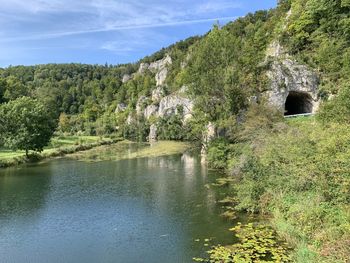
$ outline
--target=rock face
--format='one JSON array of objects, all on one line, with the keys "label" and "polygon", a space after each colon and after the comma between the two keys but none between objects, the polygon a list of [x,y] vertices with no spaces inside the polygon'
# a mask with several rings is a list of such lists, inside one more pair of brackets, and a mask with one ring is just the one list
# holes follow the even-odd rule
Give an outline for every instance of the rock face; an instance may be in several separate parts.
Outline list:
[{"label": "rock face", "polygon": [[168,69],[165,67],[163,68],[159,71],[157,72],[155,77],[156,79],[156,84],[158,87],[164,85],[165,83],[166,77],[167,79]]},{"label": "rock face", "polygon": [[304,95],[310,98],[310,111],[313,113],[317,111],[319,103],[318,92],[319,79],[317,74],[304,65],[299,64],[286,53],[284,51],[282,46],[277,42],[273,42],[269,47],[267,51],[267,58],[270,62],[270,69],[267,74],[267,75],[271,82],[271,87],[269,91],[265,92],[264,96],[266,96],[270,104],[283,111],[285,110],[285,106],[288,95],[292,93]]},{"label": "rock face", "polygon": [[165,91],[163,87],[157,87],[156,89],[152,91],[152,101],[155,102],[159,102],[165,95]]},{"label": "rock face", "polygon": [[192,117],[193,108],[194,104],[193,101],[188,98],[175,94],[164,97],[160,102],[158,115],[161,117],[167,116],[173,114],[177,114],[179,106],[183,108],[184,122],[185,122],[190,118]]},{"label": "rock face", "polygon": [[[159,94],[156,96],[152,96],[153,101],[160,99],[159,105],[154,104],[149,105],[144,109],[143,114],[147,120],[152,116],[163,117],[179,113],[180,106],[183,110],[183,121],[185,122],[192,117],[193,109],[194,105],[193,101],[179,93],[175,93],[168,96],[161,98]],[[149,99],[143,96],[139,98],[136,108],[137,113],[141,115],[142,109],[142,103]]]},{"label": "rock face", "polygon": [[173,64],[172,63],[172,60],[170,56],[167,54],[163,59],[156,61],[150,64],[148,67],[149,70],[154,73],[158,72],[169,65]]},{"label": "rock face", "polygon": [[122,79],[122,83],[125,83],[129,81],[132,77],[132,76],[128,74],[124,74],[126,75],[123,75]]},{"label": "rock face", "polygon": [[[186,96],[183,92],[179,92],[163,97],[165,93],[164,89],[158,86],[152,93],[152,101],[153,103],[149,105],[143,110],[143,105],[150,99],[144,96],[140,97],[137,103],[136,110],[138,115],[144,114],[145,119],[149,120],[151,116],[159,117],[161,118],[175,114],[179,114],[179,109],[182,108],[183,118],[182,120],[185,124],[192,116],[193,112],[194,102]],[[150,129],[149,140],[154,142],[157,138],[157,128],[156,124],[152,124]]]},{"label": "rock face", "polygon": [[141,63],[139,68],[138,70],[138,74],[143,74],[148,70],[155,74],[156,74],[155,79],[156,79],[157,87],[165,84],[165,82],[168,72],[168,66],[172,64],[172,60],[170,56],[167,54],[163,59],[150,63],[152,64],[145,63]]},{"label": "rock face", "polygon": [[144,116],[147,120],[148,119],[152,116],[157,116],[158,114],[158,106],[156,105],[152,105],[154,104],[147,106],[144,111]]}]

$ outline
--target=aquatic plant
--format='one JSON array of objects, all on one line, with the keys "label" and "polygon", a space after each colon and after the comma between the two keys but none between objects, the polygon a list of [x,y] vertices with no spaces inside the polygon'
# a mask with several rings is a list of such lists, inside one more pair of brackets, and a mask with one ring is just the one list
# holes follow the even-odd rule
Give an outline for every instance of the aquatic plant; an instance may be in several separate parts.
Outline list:
[{"label": "aquatic plant", "polygon": [[231,245],[224,246],[220,245],[214,246],[211,250],[207,251],[210,257],[206,259],[200,258],[195,258],[192,260],[199,262],[208,262],[213,263],[217,262],[224,263],[253,263],[257,262],[261,263],[266,262],[272,262],[281,263],[290,262],[291,258],[288,254],[288,248],[286,243],[279,241],[274,231],[270,227],[260,224],[256,225],[252,223],[245,224],[238,223],[237,225],[229,230],[235,232],[235,236],[238,238],[239,242]]}]

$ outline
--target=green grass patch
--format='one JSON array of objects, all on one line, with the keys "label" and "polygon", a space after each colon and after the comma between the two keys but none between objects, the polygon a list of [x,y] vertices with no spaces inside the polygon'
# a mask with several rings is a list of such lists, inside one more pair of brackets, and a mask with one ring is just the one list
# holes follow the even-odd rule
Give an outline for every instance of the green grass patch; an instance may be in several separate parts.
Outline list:
[{"label": "green grass patch", "polygon": [[51,139],[50,144],[45,148],[43,152],[39,153],[30,152],[31,155],[29,159],[25,155],[25,151],[12,151],[8,149],[0,148],[0,167],[6,167],[16,165],[27,162],[36,161],[46,158],[50,157],[61,156],[66,154],[70,154],[78,151],[82,151],[86,150],[102,145],[106,144],[110,144],[119,140],[113,140],[109,138],[104,138],[96,136],[59,136]]}]

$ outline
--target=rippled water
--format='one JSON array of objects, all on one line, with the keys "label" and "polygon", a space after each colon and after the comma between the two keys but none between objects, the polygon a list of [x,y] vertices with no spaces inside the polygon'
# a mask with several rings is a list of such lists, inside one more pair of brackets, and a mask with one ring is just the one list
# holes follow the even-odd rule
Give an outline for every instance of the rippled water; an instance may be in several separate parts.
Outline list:
[{"label": "rippled water", "polygon": [[214,181],[216,176],[214,172],[209,172],[196,155],[180,154],[165,157],[95,162],[85,162],[63,159],[48,162],[43,164],[0,170],[0,262],[69,262],[153,262],[191,262],[192,257],[200,255],[203,251],[203,239],[211,237],[215,243],[226,243],[232,236],[227,230],[231,225],[219,216],[220,209],[215,200],[222,198],[211,188],[204,185]]}]

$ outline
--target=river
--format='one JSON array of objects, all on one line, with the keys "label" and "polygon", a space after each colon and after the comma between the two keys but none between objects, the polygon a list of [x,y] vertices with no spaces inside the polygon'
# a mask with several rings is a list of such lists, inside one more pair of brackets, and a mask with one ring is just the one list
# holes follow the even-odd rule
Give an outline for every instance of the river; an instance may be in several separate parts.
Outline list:
[{"label": "river", "polygon": [[201,163],[198,155],[186,153],[160,157],[88,162],[64,158],[41,163],[0,170],[0,262],[28,263],[62,263],[119,262],[123,263],[192,262],[193,257],[201,256],[205,250],[204,243],[211,243],[203,240],[210,238],[212,243],[226,243],[232,240],[232,234],[228,230],[232,225],[219,216],[221,209],[216,201],[222,197],[214,188],[209,186],[217,176],[216,172],[210,171]]}]

